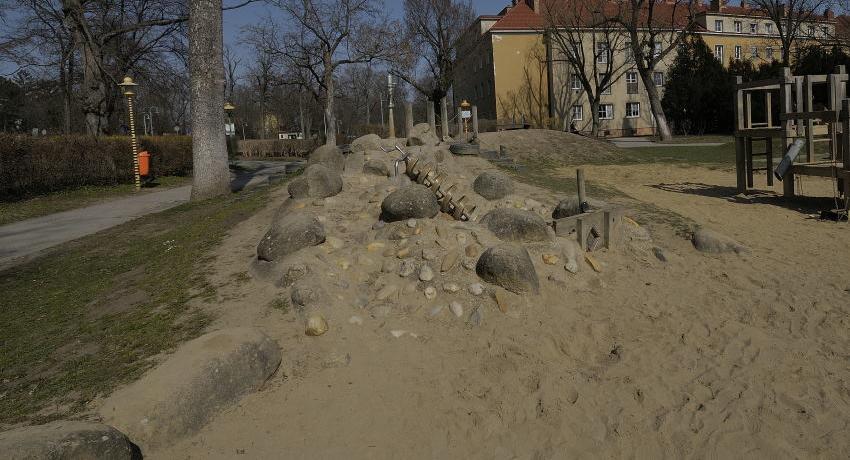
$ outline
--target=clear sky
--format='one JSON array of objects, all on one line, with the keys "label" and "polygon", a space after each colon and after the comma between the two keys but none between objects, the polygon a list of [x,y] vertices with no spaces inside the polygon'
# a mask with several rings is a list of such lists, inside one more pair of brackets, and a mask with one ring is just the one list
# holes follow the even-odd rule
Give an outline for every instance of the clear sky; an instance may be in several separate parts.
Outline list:
[{"label": "clear sky", "polygon": [[[281,14],[279,10],[261,3],[255,3],[239,9],[225,12],[224,21],[224,32],[225,42],[231,45],[237,45],[240,31],[245,25],[255,24],[267,16]],[[476,10],[477,14],[481,15],[486,14],[496,14],[504,7],[509,4],[511,0],[471,0]],[[403,0],[385,0],[385,4],[392,16],[399,17],[402,13]],[[225,4],[231,3],[225,0]],[[232,3],[239,3],[234,1]]]}]

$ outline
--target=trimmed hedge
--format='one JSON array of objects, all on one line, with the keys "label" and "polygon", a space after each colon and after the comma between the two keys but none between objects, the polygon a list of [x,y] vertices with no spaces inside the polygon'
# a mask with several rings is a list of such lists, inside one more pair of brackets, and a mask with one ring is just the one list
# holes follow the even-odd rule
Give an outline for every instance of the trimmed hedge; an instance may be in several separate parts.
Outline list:
[{"label": "trimmed hedge", "polygon": [[273,139],[261,140],[254,139],[250,140],[237,140],[238,147],[237,148],[239,155],[245,158],[295,157],[306,157],[317,146],[315,141],[311,139],[304,140],[290,139],[278,140],[280,139]]},{"label": "trimmed hedge", "polygon": [[[112,185],[132,182],[134,177],[130,138],[125,136],[96,137],[88,136],[64,136],[36,137],[0,133],[0,200],[14,200],[36,195],[89,185]],[[183,176],[191,174],[192,164],[191,136],[157,136],[140,138],[140,151],[147,150],[151,155],[151,173],[155,176]]]}]

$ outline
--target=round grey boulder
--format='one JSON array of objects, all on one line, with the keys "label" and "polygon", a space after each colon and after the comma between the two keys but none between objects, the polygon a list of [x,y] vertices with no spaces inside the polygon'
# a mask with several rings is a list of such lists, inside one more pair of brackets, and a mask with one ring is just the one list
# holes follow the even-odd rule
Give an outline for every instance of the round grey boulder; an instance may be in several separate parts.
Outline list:
[{"label": "round grey boulder", "polygon": [[432,132],[428,123],[421,123],[414,126],[412,131],[409,135],[407,141],[407,146],[433,146],[438,144],[439,140],[435,133]]},{"label": "round grey boulder", "polygon": [[504,198],[513,193],[513,183],[511,178],[506,175],[499,172],[489,171],[480,174],[475,180],[473,184],[474,191],[483,197],[488,200],[495,200]]},{"label": "round grey boulder", "polygon": [[79,421],[57,421],[47,424],[20,428],[0,433],[0,450],[3,458],[11,460],[36,459],[128,459],[141,458],[138,448],[128,440],[127,436],[110,426],[98,423]]},{"label": "round grey boulder", "polygon": [[344,166],[345,158],[341,151],[338,147],[326,144],[319,147],[310,154],[307,165],[321,164],[330,169],[340,172],[343,170]]},{"label": "round grey boulder", "polygon": [[257,246],[257,255],[259,260],[274,262],[282,260],[287,256],[301,249],[320,244],[325,241],[325,231],[321,223],[314,217],[301,213],[286,215],[274,222]]},{"label": "round grey boulder", "polygon": [[749,248],[734,240],[713,230],[703,228],[699,228],[694,233],[692,240],[694,247],[701,252],[717,254],[724,253],[735,253],[740,254],[749,252]]},{"label": "round grey boulder", "polygon": [[363,173],[381,176],[390,176],[390,172],[389,168],[385,162],[380,160],[374,159],[369,159],[363,166]]},{"label": "round grey boulder", "polygon": [[480,222],[501,240],[513,242],[535,242],[550,241],[551,237],[549,232],[549,228],[546,223],[540,216],[535,213],[519,209],[509,208],[496,208],[485,215]]},{"label": "round grey boulder", "polygon": [[382,212],[381,219],[386,222],[392,222],[414,218],[432,218],[439,212],[440,206],[434,194],[427,188],[421,185],[413,184],[397,190],[389,194],[383,201],[381,206]]},{"label": "round grey boulder", "polygon": [[476,265],[476,272],[481,279],[489,283],[497,285],[518,294],[532,293],[536,295],[539,291],[539,280],[529,254],[525,248],[518,245],[503,244],[487,249],[480,257]]},{"label": "round grey boulder", "polygon": [[351,142],[350,146],[352,152],[364,152],[371,151],[380,150],[382,144],[380,136],[376,134],[367,134],[356,139]]},{"label": "round grey boulder", "polygon": [[342,191],[343,183],[341,176],[337,171],[329,168],[321,164],[314,164],[307,167],[302,175],[292,180],[288,187],[289,194],[293,198],[324,198],[337,195]]}]

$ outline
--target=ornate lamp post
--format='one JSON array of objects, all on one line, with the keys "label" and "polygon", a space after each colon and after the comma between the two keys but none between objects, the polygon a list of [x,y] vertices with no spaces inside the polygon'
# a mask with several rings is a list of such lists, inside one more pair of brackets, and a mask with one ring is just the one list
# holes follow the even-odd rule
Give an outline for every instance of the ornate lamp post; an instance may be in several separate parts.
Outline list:
[{"label": "ornate lamp post", "polygon": [[395,138],[394,113],[393,115],[394,104],[393,95],[395,84],[392,74],[388,74],[388,79],[387,77],[388,85],[388,138]]},{"label": "ornate lamp post", "polygon": [[118,86],[123,88],[127,103],[129,123],[133,159],[134,171],[135,190],[139,191],[141,187],[138,148],[135,126],[135,120],[133,103],[133,99],[135,95],[133,88],[139,86],[127,75]]}]

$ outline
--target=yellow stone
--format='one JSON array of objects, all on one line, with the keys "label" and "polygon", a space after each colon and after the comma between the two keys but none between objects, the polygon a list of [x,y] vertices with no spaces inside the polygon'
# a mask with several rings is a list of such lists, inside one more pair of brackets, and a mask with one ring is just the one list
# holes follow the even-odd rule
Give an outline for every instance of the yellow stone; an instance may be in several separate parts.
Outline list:
[{"label": "yellow stone", "polygon": [[559,259],[556,255],[552,254],[543,254],[542,257],[544,263],[548,265],[555,265],[558,263]]},{"label": "yellow stone", "polygon": [[374,242],[367,245],[367,250],[370,252],[374,252],[384,248],[385,244],[381,242]]}]

